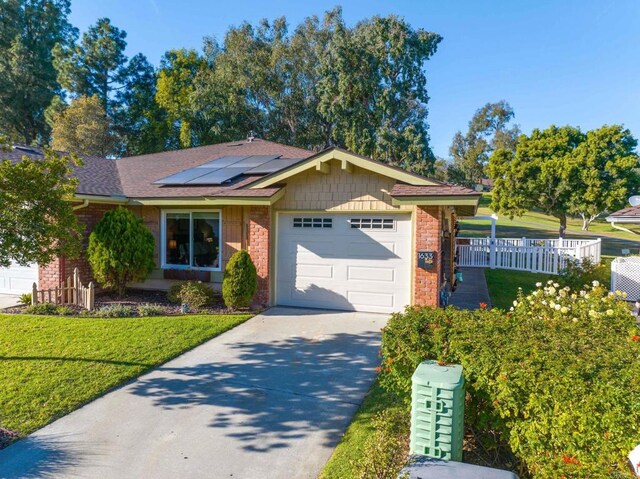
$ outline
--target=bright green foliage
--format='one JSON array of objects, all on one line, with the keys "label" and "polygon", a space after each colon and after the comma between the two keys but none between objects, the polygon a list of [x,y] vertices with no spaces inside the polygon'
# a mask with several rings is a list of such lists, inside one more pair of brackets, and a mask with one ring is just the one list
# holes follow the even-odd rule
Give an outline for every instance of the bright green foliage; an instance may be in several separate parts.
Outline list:
[{"label": "bright green foliage", "polygon": [[197,137],[197,128],[201,123],[205,129],[209,127],[204,122],[198,123],[197,113],[190,103],[194,88],[194,81],[197,74],[207,67],[205,59],[199,56],[195,50],[180,49],[166,52],[163,58],[157,77],[157,90],[155,98],[158,104],[168,112],[169,121],[179,123],[179,133],[180,147],[184,148],[193,147]]},{"label": "bright green foliage", "polygon": [[55,95],[60,93],[52,58],[52,51],[57,44],[60,51],[67,50],[78,33],[68,21],[70,10],[70,0],[3,0],[0,4],[0,135],[4,135],[15,141],[30,144],[36,141],[46,142],[49,128],[45,120],[45,112]]},{"label": "bright green foliage", "polygon": [[535,129],[529,137],[521,135],[515,153],[508,149],[499,149],[491,156],[488,171],[494,183],[492,208],[499,213],[504,213],[510,217],[521,216],[527,211],[536,208],[559,219],[562,234],[566,228],[567,214],[574,213],[583,215],[583,229],[588,229],[590,222],[607,209],[621,208],[640,183],[637,170],[638,157],[634,150],[636,142],[628,130],[624,130],[619,126],[606,127],[583,134],[579,129],[567,126],[563,127],[552,126],[543,131]]},{"label": "bright green foliage", "polygon": [[133,316],[133,311],[132,307],[124,305],[118,304],[111,305],[105,306],[91,313],[92,316],[103,318],[120,318],[129,317]]},{"label": "bright green foliage", "polygon": [[484,170],[493,151],[500,149],[506,149],[510,151],[514,151],[520,131],[517,125],[509,126],[509,122],[514,118],[514,111],[505,100],[495,103],[488,103],[476,112],[469,124],[467,133],[463,135],[460,131],[455,134],[450,148],[450,152],[453,162],[448,180],[452,182],[470,187],[474,187],[485,175]]},{"label": "bright green foliage", "polygon": [[0,396],[0,427],[15,431],[22,437],[65,415],[95,398],[196,346],[232,328],[248,319],[249,315],[203,315],[119,318],[42,317],[22,315],[0,315],[0,355],[2,362],[0,377],[3,392]]},{"label": "bright green foliage", "polygon": [[138,315],[143,317],[154,316],[160,316],[166,313],[165,309],[162,305],[156,304],[142,304],[137,306],[137,311]]},{"label": "bright green foliage", "polygon": [[74,156],[60,156],[50,150],[45,150],[45,157],[41,160],[35,160],[25,156],[21,161],[12,164],[9,160],[2,161],[2,152],[0,149],[0,267],[7,267],[12,260],[22,265],[35,262],[46,265],[59,256],[77,257],[80,251],[80,243],[79,236],[81,227],[72,209],[71,199],[77,188],[77,179],[70,177],[73,167],[82,163]]},{"label": "bright green foliage", "polygon": [[585,139],[576,149],[574,154],[576,161],[578,183],[571,200],[569,212],[581,216],[583,221],[582,229],[587,230],[592,222],[601,214],[606,211],[613,212],[628,205],[628,198],[632,195],[640,192],[640,175],[638,171],[640,164],[638,156],[635,150],[638,141],[632,136],[630,131],[619,125],[606,126],[587,132]]},{"label": "bright green foliage", "polygon": [[188,281],[184,282],[173,284],[168,291],[168,300],[173,303],[186,303],[192,308],[197,309],[207,305],[213,304],[215,300],[215,294],[209,286],[199,281]]},{"label": "bright green foliage", "polygon": [[32,301],[32,294],[30,293],[24,293],[19,296],[19,302],[22,304],[26,305],[30,305]]},{"label": "bright green foliage", "polygon": [[95,278],[104,288],[114,288],[120,296],[124,294],[127,282],[144,280],[154,267],[154,237],[141,220],[136,217],[131,211],[122,207],[107,212],[90,234],[87,256]]},{"label": "bright green foliage", "polygon": [[[627,477],[626,455],[635,447],[640,430],[640,384],[636,379],[640,373],[640,335],[633,315],[625,302],[596,283],[579,291],[563,288],[552,281],[528,294],[520,294],[511,311],[493,310],[464,311],[417,308],[393,316],[383,332],[381,383],[408,402],[410,375],[422,359],[437,358],[462,364],[467,384],[466,424],[479,433],[496,431],[525,467],[522,476],[536,478],[602,478]],[[499,447],[485,442],[485,448]]]},{"label": "bright green foliage", "polygon": [[38,303],[33,305],[29,305],[25,310],[25,314],[42,315],[57,315],[57,306],[52,303]]},{"label": "bright green foliage", "polygon": [[82,97],[76,99],[65,109],[61,113],[54,115],[52,133],[52,146],[55,150],[72,152],[84,156],[106,156],[113,151],[116,139],[111,127],[110,122],[98,97]]},{"label": "bright green foliage", "polygon": [[372,420],[373,432],[365,442],[362,455],[358,458],[355,469],[357,479],[376,479],[397,478],[402,468],[406,465],[409,446],[409,418],[405,410],[401,408],[389,408],[377,414]]},{"label": "bright green foliage", "polygon": [[575,290],[579,290],[585,286],[593,283],[593,281],[597,281],[601,284],[605,285],[609,285],[611,280],[611,266],[609,262],[603,261],[599,263],[594,263],[590,258],[586,258],[580,261],[570,259],[567,265],[559,274],[558,281],[563,287],[567,286]]},{"label": "bright green foliage", "polygon": [[257,276],[256,269],[247,250],[240,250],[233,254],[226,265],[223,282],[222,289],[223,298],[226,306],[232,309],[247,307],[250,305],[257,290]]}]

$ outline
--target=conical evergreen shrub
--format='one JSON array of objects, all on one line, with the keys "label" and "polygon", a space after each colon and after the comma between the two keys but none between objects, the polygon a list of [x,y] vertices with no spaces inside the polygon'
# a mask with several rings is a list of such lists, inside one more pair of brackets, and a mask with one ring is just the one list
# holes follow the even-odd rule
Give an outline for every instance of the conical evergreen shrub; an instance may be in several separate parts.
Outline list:
[{"label": "conical evergreen shrub", "polygon": [[246,307],[250,305],[257,290],[257,272],[249,254],[246,250],[240,250],[233,254],[226,265],[222,288],[223,297],[225,304],[228,308],[234,309]]}]

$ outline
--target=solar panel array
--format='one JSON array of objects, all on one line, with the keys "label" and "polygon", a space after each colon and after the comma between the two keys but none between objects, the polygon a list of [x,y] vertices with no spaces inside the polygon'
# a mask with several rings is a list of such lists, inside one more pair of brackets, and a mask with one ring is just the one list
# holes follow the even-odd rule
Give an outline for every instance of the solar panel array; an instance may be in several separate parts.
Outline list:
[{"label": "solar panel array", "polygon": [[237,177],[244,174],[253,175],[264,175],[276,172],[297,163],[301,159],[281,159],[279,155],[254,155],[252,156],[227,156],[209,162],[177,173],[158,180],[153,183],[161,185],[220,185]]}]

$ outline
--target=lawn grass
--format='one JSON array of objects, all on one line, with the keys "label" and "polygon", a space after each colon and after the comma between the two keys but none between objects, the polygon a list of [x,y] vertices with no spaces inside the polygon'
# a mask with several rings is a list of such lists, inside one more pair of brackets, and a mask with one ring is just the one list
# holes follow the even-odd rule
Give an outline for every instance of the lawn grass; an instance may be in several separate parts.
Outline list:
[{"label": "lawn grass", "polygon": [[113,388],[222,333],[247,320],[251,315],[207,315],[121,318],[113,319],[70,317],[15,315],[0,314],[0,427],[12,430],[23,436],[70,412]]},{"label": "lawn grass", "polygon": [[[640,236],[614,229],[610,224],[603,219],[596,220],[590,227],[590,231],[586,232],[581,230],[581,219],[569,217],[566,234],[567,238],[575,238],[590,239],[600,237],[602,241],[602,255],[619,256],[622,249],[630,249],[636,253],[640,250]],[[559,220],[537,211],[529,211],[522,216],[512,220],[500,214],[496,226],[496,237],[557,238],[559,233]],[[460,222],[461,230],[459,236],[466,237],[485,237],[490,235],[491,222],[489,220],[465,219]],[[480,207],[477,215],[489,215],[495,212],[490,208],[491,198],[491,193],[484,193],[480,201]]]},{"label": "lawn grass", "polygon": [[377,413],[395,405],[392,396],[382,388],[376,380],[355,415],[348,429],[319,476],[320,479],[345,479],[357,477],[354,465],[363,454],[363,450],[366,440],[373,432],[372,419]]},{"label": "lawn grass", "polygon": [[517,296],[518,288],[522,288],[524,293],[528,293],[536,289],[535,282],[544,282],[554,278],[554,276],[545,274],[509,270],[495,269],[485,269],[485,275],[492,305],[494,307],[508,310]]}]

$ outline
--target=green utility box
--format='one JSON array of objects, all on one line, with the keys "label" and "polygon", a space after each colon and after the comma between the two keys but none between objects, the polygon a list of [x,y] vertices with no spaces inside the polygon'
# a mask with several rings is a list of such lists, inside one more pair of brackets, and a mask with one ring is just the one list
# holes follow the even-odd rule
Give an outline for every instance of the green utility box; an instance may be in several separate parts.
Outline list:
[{"label": "green utility box", "polygon": [[462,365],[449,365],[441,366],[435,361],[428,360],[421,363],[412,376],[412,400],[410,453],[445,460],[462,461],[462,456],[464,425],[464,379],[462,375]]}]

